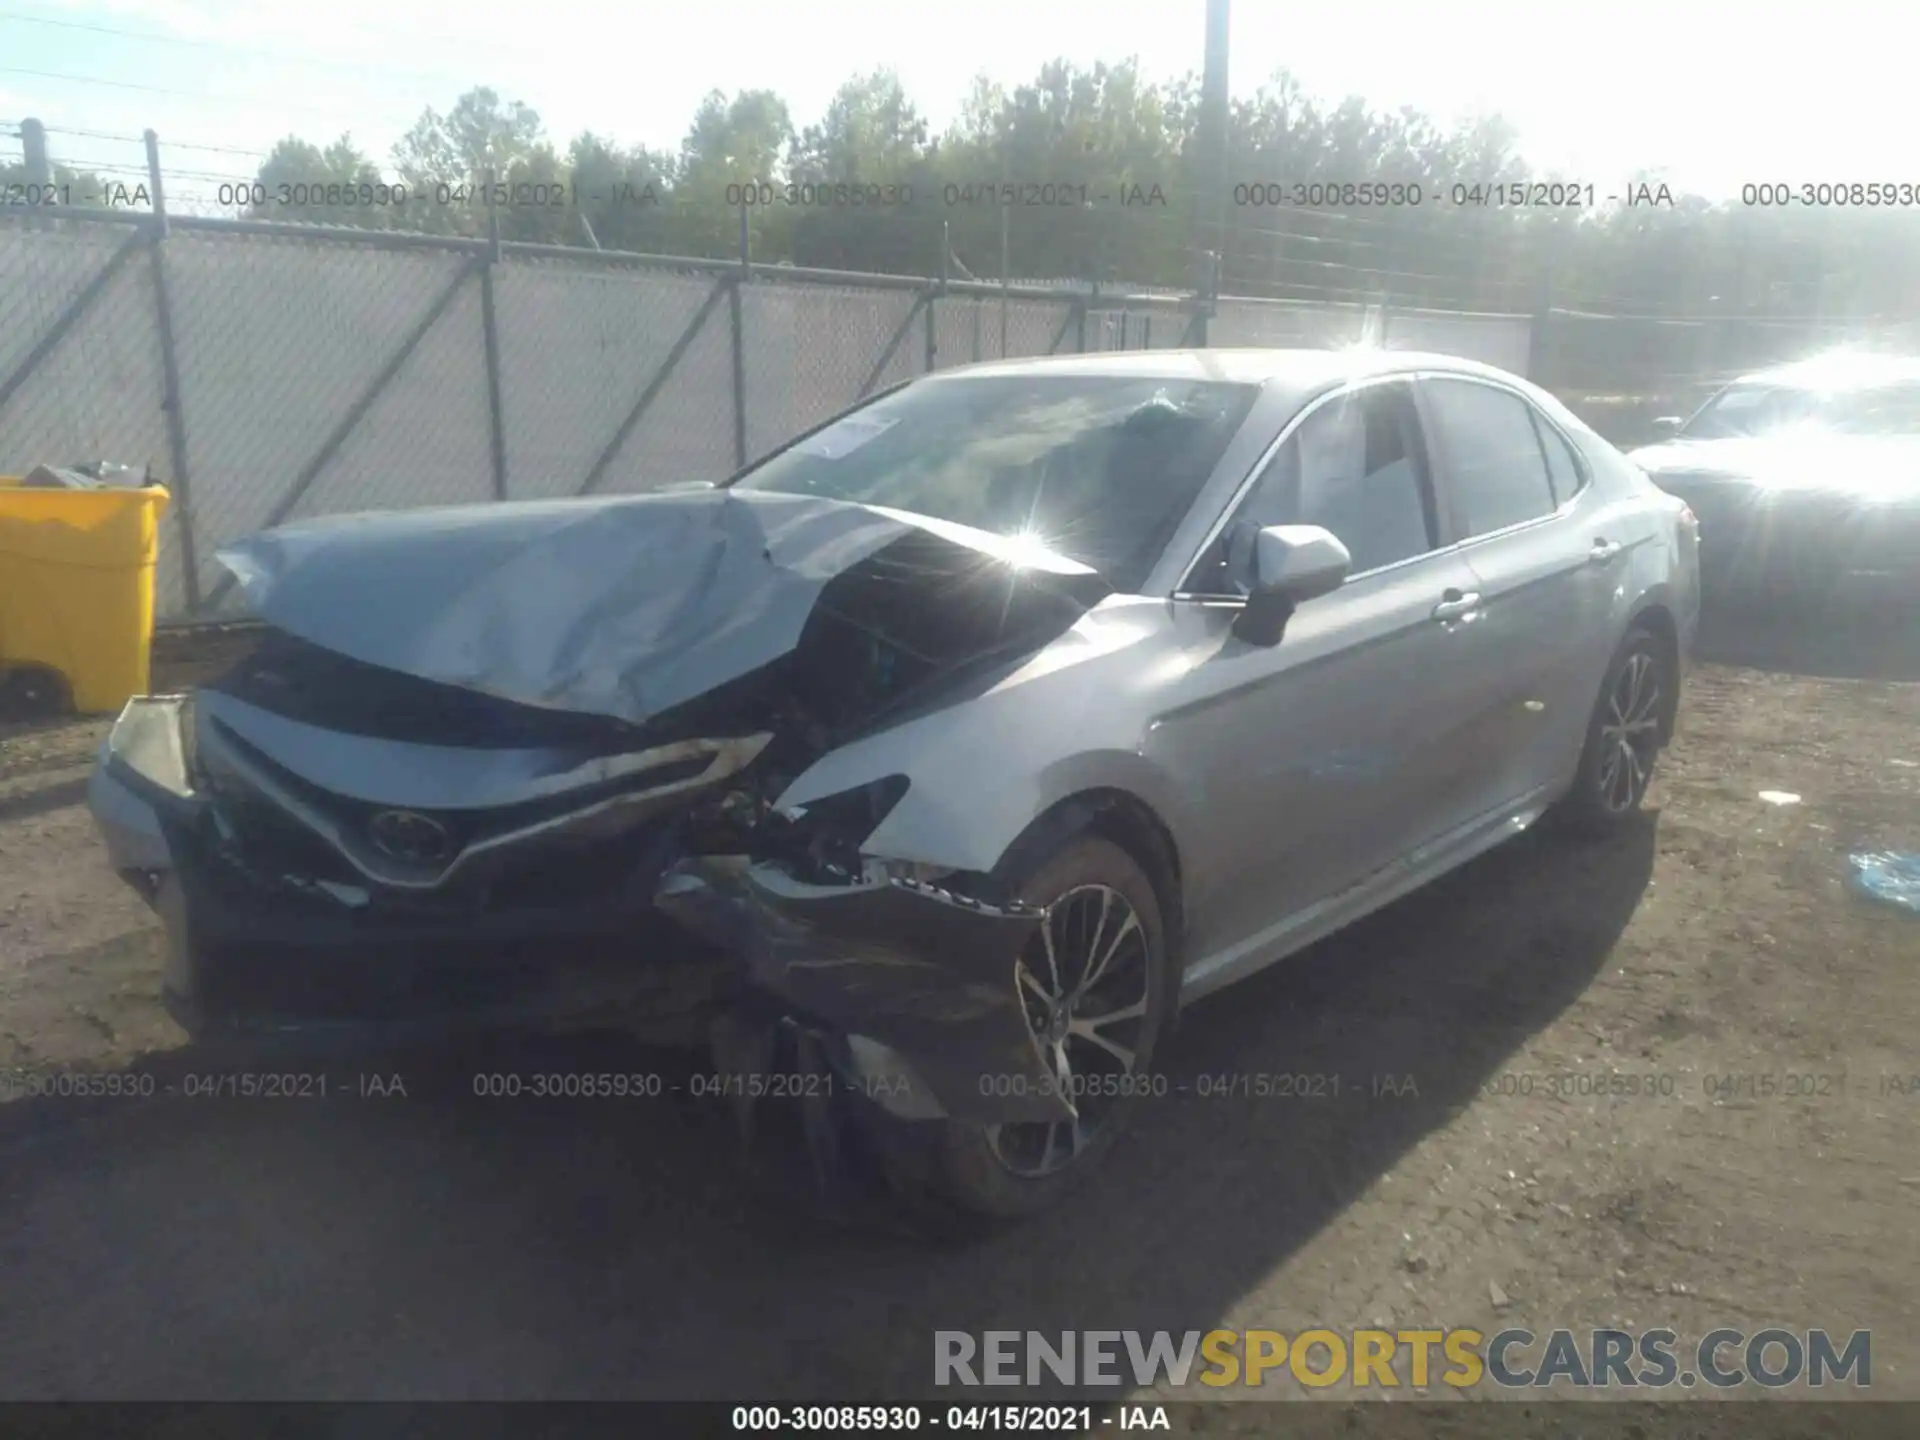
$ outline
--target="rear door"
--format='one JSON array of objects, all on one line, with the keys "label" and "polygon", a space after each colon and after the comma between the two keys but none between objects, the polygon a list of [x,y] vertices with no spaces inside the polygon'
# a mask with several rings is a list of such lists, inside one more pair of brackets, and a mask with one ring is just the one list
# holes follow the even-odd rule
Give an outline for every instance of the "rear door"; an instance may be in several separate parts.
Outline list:
[{"label": "rear door", "polygon": [[1598,508],[1578,454],[1547,417],[1517,390],[1471,376],[1425,375],[1418,383],[1439,498],[1480,600],[1460,654],[1478,706],[1478,721],[1462,759],[1462,820],[1513,804],[1560,780],[1576,758],[1609,649],[1610,594],[1624,568],[1625,542],[1596,522]]}]

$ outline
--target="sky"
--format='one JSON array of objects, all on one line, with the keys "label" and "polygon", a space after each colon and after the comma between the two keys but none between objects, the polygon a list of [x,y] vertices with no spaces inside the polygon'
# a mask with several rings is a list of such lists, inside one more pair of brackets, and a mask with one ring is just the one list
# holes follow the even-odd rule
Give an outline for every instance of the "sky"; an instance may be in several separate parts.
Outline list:
[{"label": "sky", "polygon": [[[816,120],[844,78],[890,65],[938,132],[954,119],[973,76],[1017,85],[1054,57],[1085,65],[1137,57],[1151,79],[1201,68],[1205,0],[975,0],[949,11],[912,0],[537,0],[326,0],[0,0],[0,127],[34,115],[49,125],[55,158],[82,168],[141,167],[138,134],[156,129],[174,190],[248,177],[274,141],[291,133],[322,143],[346,132],[379,161],[426,106],[446,110],[463,90],[484,84],[535,108],[560,146],[587,128],[621,142],[676,148],[705,92],[767,87],[785,96],[798,126]],[[1492,110],[1514,122],[1529,161],[1614,192],[1639,168],[1662,168],[1672,185],[1724,200],[1752,181],[1920,181],[1906,96],[1914,83],[1898,5],[1886,0],[1739,6],[1715,0],[1614,0],[1606,5],[1386,0],[1350,6],[1242,0],[1233,6],[1230,87],[1248,96],[1281,67],[1319,97],[1358,94],[1379,110],[1413,106],[1444,120]],[[0,140],[0,156],[18,155],[17,141]]]}]

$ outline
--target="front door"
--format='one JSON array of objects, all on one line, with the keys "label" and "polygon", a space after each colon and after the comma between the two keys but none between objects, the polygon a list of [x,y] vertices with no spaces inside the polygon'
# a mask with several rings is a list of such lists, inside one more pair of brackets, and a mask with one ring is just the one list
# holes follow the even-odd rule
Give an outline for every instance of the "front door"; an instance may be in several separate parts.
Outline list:
[{"label": "front door", "polygon": [[[1421,434],[1406,381],[1366,384],[1321,401],[1278,448],[1174,604],[1190,662],[1179,699],[1152,730],[1148,746],[1176,773],[1200,777],[1199,810],[1208,819],[1192,867],[1188,921],[1192,956],[1253,945],[1289,917],[1348,889],[1444,830],[1463,732],[1474,723],[1475,701],[1461,686],[1456,654],[1463,633],[1450,608],[1475,582],[1459,554],[1441,549]],[[1278,646],[1253,646],[1230,633],[1248,579],[1239,560],[1252,530],[1287,523],[1324,525],[1347,545],[1354,563],[1342,588],[1299,606]]]}]

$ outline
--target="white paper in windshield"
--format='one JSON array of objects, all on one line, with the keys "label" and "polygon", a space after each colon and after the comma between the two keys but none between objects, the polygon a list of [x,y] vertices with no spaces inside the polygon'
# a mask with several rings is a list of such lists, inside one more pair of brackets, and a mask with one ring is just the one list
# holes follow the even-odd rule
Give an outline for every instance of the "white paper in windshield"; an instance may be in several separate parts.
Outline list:
[{"label": "white paper in windshield", "polygon": [[898,423],[896,418],[851,416],[831,424],[795,447],[798,453],[829,459],[839,459],[862,447]]}]

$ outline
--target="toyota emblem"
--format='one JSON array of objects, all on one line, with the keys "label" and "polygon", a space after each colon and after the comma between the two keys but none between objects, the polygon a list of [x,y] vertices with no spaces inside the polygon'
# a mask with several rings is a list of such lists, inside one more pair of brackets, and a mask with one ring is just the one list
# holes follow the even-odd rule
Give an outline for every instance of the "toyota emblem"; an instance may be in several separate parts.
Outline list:
[{"label": "toyota emblem", "polygon": [[377,812],[369,822],[368,829],[374,845],[384,854],[393,860],[416,865],[435,865],[445,863],[452,851],[452,837],[446,826],[430,816],[412,810],[390,809]]}]

